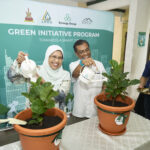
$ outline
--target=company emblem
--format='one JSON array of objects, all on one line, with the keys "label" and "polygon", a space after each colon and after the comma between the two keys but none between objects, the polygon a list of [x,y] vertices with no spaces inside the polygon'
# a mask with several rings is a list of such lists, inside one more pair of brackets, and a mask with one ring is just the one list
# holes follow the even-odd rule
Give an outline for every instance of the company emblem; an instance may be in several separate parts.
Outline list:
[{"label": "company emblem", "polygon": [[68,15],[70,14],[66,14],[66,17],[65,15],[64,19],[66,22],[70,22],[71,20],[70,16]]},{"label": "company emblem", "polygon": [[82,20],[82,24],[91,24],[93,22],[91,18],[86,18]]},{"label": "company emblem", "polygon": [[42,23],[52,23],[51,18],[48,12],[47,13],[47,9],[46,11],[42,18]]},{"label": "company emblem", "polygon": [[64,21],[60,21],[57,23],[61,24],[66,25],[76,26],[78,24],[71,21],[72,20],[69,14],[67,13],[64,18]]},{"label": "company emblem", "polygon": [[32,18],[30,10],[29,12],[29,7],[27,13],[26,11],[26,16],[24,21],[27,22],[33,22],[33,18]]}]

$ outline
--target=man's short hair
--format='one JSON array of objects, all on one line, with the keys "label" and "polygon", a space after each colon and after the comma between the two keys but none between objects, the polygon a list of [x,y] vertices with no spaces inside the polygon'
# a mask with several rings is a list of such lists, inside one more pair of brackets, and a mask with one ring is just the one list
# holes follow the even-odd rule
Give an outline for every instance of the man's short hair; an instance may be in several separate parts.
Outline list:
[{"label": "man's short hair", "polygon": [[77,48],[76,47],[85,43],[88,45],[89,48],[89,43],[85,40],[80,40],[82,39],[78,40],[75,42],[73,47],[75,52],[77,52]]}]

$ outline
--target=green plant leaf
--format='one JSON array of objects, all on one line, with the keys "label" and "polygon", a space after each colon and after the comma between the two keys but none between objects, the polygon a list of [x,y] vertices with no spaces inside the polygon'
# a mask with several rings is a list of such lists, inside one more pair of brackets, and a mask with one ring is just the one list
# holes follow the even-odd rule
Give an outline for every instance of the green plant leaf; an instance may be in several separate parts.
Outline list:
[{"label": "green plant leaf", "polygon": [[114,60],[110,60],[110,65],[111,63],[112,68],[117,68],[118,66],[118,62]]},{"label": "green plant leaf", "polygon": [[44,102],[39,99],[37,99],[34,101],[33,102],[31,106],[31,109],[33,113],[42,114],[46,111],[46,109],[44,103]]},{"label": "green plant leaf", "polygon": [[136,79],[130,81],[130,85],[135,85],[140,83],[140,81]]},{"label": "green plant leaf", "polygon": [[2,115],[6,114],[9,110],[11,108],[9,108],[2,104],[0,104],[0,115]]},{"label": "green plant leaf", "polygon": [[20,93],[27,98],[29,98],[29,94],[27,93],[26,93],[22,92],[24,93]]},{"label": "green plant leaf", "polygon": [[50,92],[47,98],[48,100],[53,98],[57,96],[59,93],[58,91],[53,91],[55,92]]},{"label": "green plant leaf", "polygon": [[30,122],[31,124],[34,123],[40,123],[41,125],[41,121],[43,120],[43,114],[48,110],[46,109],[53,108],[55,105],[54,97],[58,95],[59,93],[58,91],[54,91],[53,89],[53,85],[49,82],[46,82],[42,83],[42,78],[39,77],[36,82],[30,82],[31,86],[30,85],[30,90],[28,92],[24,93],[21,94],[23,95],[30,100],[31,104],[32,116],[32,120],[34,120]]},{"label": "green plant leaf", "polygon": [[38,120],[30,120],[28,123],[29,125],[34,124],[38,124],[39,123]]},{"label": "green plant leaf", "polygon": [[51,108],[55,107],[55,101],[53,100],[49,100],[46,106],[46,108],[50,109]]},{"label": "green plant leaf", "polygon": [[41,87],[39,92],[40,96],[39,94],[41,100],[45,102],[46,101],[49,94],[51,90],[51,88],[47,87],[48,88]]},{"label": "green plant leaf", "polygon": [[68,104],[68,101],[71,100],[72,101],[74,96],[70,93],[68,93],[65,99],[65,103]]},{"label": "green plant leaf", "polygon": [[38,122],[41,123],[43,119],[43,117],[39,116],[37,119]]},{"label": "green plant leaf", "polygon": [[110,62],[111,68],[109,75],[108,73],[103,73],[103,75],[107,78],[107,82],[103,83],[106,85],[105,92],[108,93],[107,97],[111,97],[110,96],[115,100],[118,95],[122,95],[124,97],[127,93],[126,91],[129,86],[138,84],[139,82],[140,81],[136,79],[132,80],[128,79],[127,76],[129,72],[123,72],[123,62],[120,63],[120,64],[116,61],[115,60],[111,60]]},{"label": "green plant leaf", "polygon": [[41,114],[34,113],[32,113],[32,119],[36,119],[41,116],[39,115]]},{"label": "green plant leaf", "polygon": [[104,72],[103,74],[102,72],[102,75],[108,78],[109,78],[109,75],[108,74]]}]

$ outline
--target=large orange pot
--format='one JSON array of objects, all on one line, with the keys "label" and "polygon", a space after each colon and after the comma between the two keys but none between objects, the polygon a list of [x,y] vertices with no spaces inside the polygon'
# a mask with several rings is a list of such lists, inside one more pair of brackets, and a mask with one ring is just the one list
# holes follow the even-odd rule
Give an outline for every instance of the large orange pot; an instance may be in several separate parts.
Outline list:
[{"label": "large orange pot", "polygon": [[[55,146],[55,145],[53,142],[54,139],[58,134],[63,129],[66,124],[67,120],[66,114],[61,110],[57,108],[51,108],[53,109],[49,109],[45,114],[48,116],[59,116],[62,120],[60,123],[53,127],[48,128],[44,129],[31,129],[23,128],[22,126],[18,125],[14,125],[14,129],[19,133],[19,135],[23,150],[59,150],[59,146]],[[22,111],[15,116],[15,118],[19,119],[24,120],[30,119],[32,115],[31,109],[27,109],[23,111]]]},{"label": "large orange pot", "polygon": [[97,106],[99,122],[99,129],[103,132],[110,135],[119,135],[123,134],[126,130],[126,126],[129,118],[130,112],[133,108],[134,108],[135,104],[134,100],[129,97],[126,96],[125,99],[122,99],[121,96],[118,96],[116,100],[127,104],[129,106],[121,107],[116,107],[105,105],[99,102],[98,100],[105,101],[108,99],[106,96],[105,92],[101,93],[95,97],[94,101]]}]

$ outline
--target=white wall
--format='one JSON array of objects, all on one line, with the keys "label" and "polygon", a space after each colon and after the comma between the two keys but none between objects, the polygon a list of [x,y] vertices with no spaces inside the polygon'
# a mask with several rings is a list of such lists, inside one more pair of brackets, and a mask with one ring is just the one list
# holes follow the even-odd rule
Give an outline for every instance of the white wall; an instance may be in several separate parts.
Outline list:
[{"label": "white wall", "polygon": [[[130,78],[140,78],[144,69],[146,61],[147,55],[148,37],[149,31],[148,27],[149,17],[147,17],[149,13],[149,11],[150,1],[148,0],[140,1],[142,0],[132,0],[131,5],[130,3],[131,12],[136,13],[136,14],[135,18],[132,17],[128,25],[131,27],[131,26],[135,26],[131,29],[135,30],[132,32],[134,37],[135,38],[132,38],[133,43],[132,46],[132,52],[131,49],[128,47],[127,46],[126,53],[127,51],[125,58],[126,56],[125,62],[126,60],[125,66],[126,64],[126,71],[132,72],[130,74]],[[137,43],[138,43],[138,33],[140,32],[146,32],[146,42],[144,47],[139,47]],[[130,90],[129,94],[133,97],[137,97],[138,93],[136,91],[137,86],[133,86]],[[128,38],[127,45],[130,45],[131,38],[131,34],[130,34]],[[129,27],[128,29],[128,34],[131,31]],[[130,58],[130,62],[129,60],[128,58]]]},{"label": "white wall", "polygon": [[[148,12],[147,17],[148,17],[148,31],[150,32],[150,9],[149,9],[149,12]],[[150,4],[149,4],[150,5]],[[150,7],[150,6],[149,7]]]},{"label": "white wall", "polygon": [[[117,8],[121,8],[124,7],[129,6],[129,12],[128,27],[128,31],[126,47],[125,60],[125,66],[124,71],[130,72],[129,73],[129,78],[133,79],[136,78],[140,78],[144,68],[146,62],[147,52],[148,40],[148,36],[150,28],[150,14],[149,16],[150,10],[149,11],[150,4],[150,0],[108,0],[101,3],[95,4],[91,6],[87,7],[89,8],[99,10],[109,10]],[[139,47],[137,46],[138,34],[140,32],[146,32],[146,42],[144,47]],[[137,86],[133,86],[127,91],[129,92],[129,96],[133,97],[135,99],[137,98],[138,94],[136,90]]]}]

